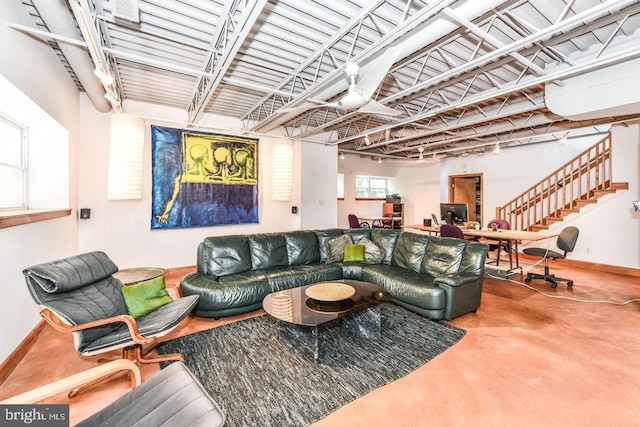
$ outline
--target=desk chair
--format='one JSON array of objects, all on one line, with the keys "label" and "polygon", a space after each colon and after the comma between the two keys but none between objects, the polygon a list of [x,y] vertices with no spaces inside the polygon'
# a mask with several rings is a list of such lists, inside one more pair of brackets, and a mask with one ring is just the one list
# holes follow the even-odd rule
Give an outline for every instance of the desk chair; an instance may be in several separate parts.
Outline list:
[{"label": "desk chair", "polygon": [[360,222],[358,218],[355,214],[349,214],[348,216],[349,224],[350,228],[368,228],[370,227],[369,223],[365,222]]},{"label": "desk chair", "polygon": [[551,288],[556,288],[559,281],[567,282],[567,286],[573,286],[573,280],[557,277],[549,272],[549,259],[565,259],[567,253],[573,251],[579,234],[579,229],[575,227],[571,226],[563,229],[557,239],[557,246],[563,253],[556,252],[547,248],[525,248],[522,252],[528,255],[540,257],[544,259],[544,274],[527,273],[527,277],[525,278],[525,282],[529,282],[533,279],[542,279],[551,283]]},{"label": "desk chair", "polygon": [[453,225],[446,224],[442,224],[440,227],[440,236],[443,237],[448,237],[452,238],[465,239],[465,237],[463,233],[457,226]]},{"label": "desk chair", "polygon": [[[500,262],[500,254],[503,249],[509,254],[510,269],[513,264],[512,259],[512,248],[510,240],[497,240],[486,238],[481,238],[478,242],[490,245],[489,246],[489,252],[497,250],[496,262],[495,265],[498,266]],[[494,219],[488,222],[487,228],[491,229],[494,223],[498,229],[506,230],[510,230],[510,225],[508,221],[501,219]]]},{"label": "desk chair", "polygon": [[394,221],[393,220],[393,213],[384,213],[382,217],[389,218],[381,221],[382,225],[382,228],[387,228],[392,229]]}]

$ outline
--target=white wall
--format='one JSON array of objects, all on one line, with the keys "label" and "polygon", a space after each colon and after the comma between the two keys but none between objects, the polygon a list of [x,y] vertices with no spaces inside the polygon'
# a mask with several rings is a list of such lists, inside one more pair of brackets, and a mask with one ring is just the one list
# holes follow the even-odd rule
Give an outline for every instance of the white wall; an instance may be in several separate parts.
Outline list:
[{"label": "white wall", "polygon": [[[632,212],[631,201],[638,200],[639,166],[640,152],[639,145],[638,124],[627,126],[612,126],[613,174],[615,182],[629,182],[629,189],[600,199],[597,204],[582,209],[580,213],[570,215],[562,222],[550,227],[553,231],[573,224],[581,230],[575,250],[569,255],[570,259],[634,268],[640,268],[640,216]],[[447,197],[447,176],[467,173],[483,173],[483,208],[485,224],[495,216],[495,208],[504,204],[560,166],[602,138],[600,135],[580,138],[571,138],[566,144],[550,143],[502,150],[499,154],[487,153],[483,156],[474,156],[454,158],[443,162],[441,193],[445,201]],[[535,246],[538,243],[521,246]]]},{"label": "white wall", "polygon": [[344,199],[337,202],[337,227],[349,228],[348,217],[349,214],[354,214],[358,216],[382,216],[383,206],[384,201],[376,200],[356,200],[355,182],[356,176],[366,176],[383,177],[388,178],[388,194],[402,193],[402,180],[396,179],[403,169],[400,164],[384,161],[381,163],[368,157],[362,157],[352,154],[345,154],[343,159],[338,159],[337,163],[338,173],[344,174]]},{"label": "white wall", "polygon": [[302,145],[301,160],[300,211],[300,228],[305,230],[329,228],[336,227],[337,195],[337,147],[308,142]]},{"label": "white wall", "polygon": [[[150,124],[178,128],[186,127],[186,115],[184,111],[137,102],[126,102],[123,106],[124,112],[146,118],[147,130],[144,153],[143,190],[142,200],[120,201],[107,201],[108,156],[109,144],[109,114],[101,114],[91,107],[87,98],[82,97],[81,140],[91,142],[82,146],[80,154],[80,203],[82,207],[91,209],[91,219],[79,221],[79,251],[104,250],[120,268],[143,266],[158,266],[166,268],[196,265],[196,247],[205,237],[217,235],[282,231],[299,229],[300,215],[291,214],[291,206],[300,204],[299,182],[300,178],[300,142],[294,143],[294,194],[291,202],[275,202],[270,200],[270,185],[271,155],[274,137],[262,135],[244,135],[259,138],[259,157],[258,161],[259,183],[259,224],[231,225],[192,228],[151,230],[151,145],[149,129]],[[229,118],[207,117],[205,132],[232,134],[240,129],[240,123]]]},{"label": "white wall", "polygon": [[[425,215],[439,212],[439,202],[448,200],[448,175],[483,173],[483,215],[485,224],[495,216],[495,208],[504,204],[557,168],[598,141],[602,136],[593,137],[572,138],[566,143],[531,145],[502,150],[500,154],[488,152],[482,156],[471,156],[446,159],[437,164],[403,167],[396,170],[393,163],[382,164],[352,155],[339,162],[339,172],[345,174],[345,200],[338,205],[338,224],[347,227],[346,215],[350,213],[378,215],[381,202],[354,201],[355,175],[369,175],[393,177],[394,191],[399,193],[405,206],[405,224],[421,224]],[[639,199],[640,165],[640,125],[612,126],[614,182],[629,182],[629,189],[603,198],[596,204],[566,218],[564,222],[552,226],[552,231],[573,224],[581,230],[575,250],[568,257],[572,259],[623,267],[640,268],[640,214],[633,212],[631,202]]]},{"label": "white wall", "polygon": [[2,1],[0,5],[0,73],[69,131],[69,207],[74,209],[71,216],[4,229],[0,229],[0,276],[2,280],[2,298],[0,302],[0,322],[3,326],[0,335],[0,361],[4,360],[39,321],[38,309],[27,290],[21,269],[38,263],[67,256],[77,252],[77,221],[76,217],[77,197],[78,116],[79,108],[78,93],[73,82],[56,56],[47,44],[11,29],[5,25],[7,21],[30,26],[30,19],[23,5],[18,1]]}]

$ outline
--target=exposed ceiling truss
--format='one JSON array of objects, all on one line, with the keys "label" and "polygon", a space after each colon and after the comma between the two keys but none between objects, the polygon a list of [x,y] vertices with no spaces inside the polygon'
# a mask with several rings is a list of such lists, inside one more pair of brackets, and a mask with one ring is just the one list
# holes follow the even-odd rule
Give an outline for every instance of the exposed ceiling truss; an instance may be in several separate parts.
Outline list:
[{"label": "exposed ceiling truss", "polygon": [[[576,121],[553,113],[545,101],[545,90],[551,85],[562,87],[568,79],[640,58],[640,0],[385,0],[363,1],[259,0],[138,0],[139,20],[123,20],[114,14],[113,0],[69,0],[68,10],[87,9],[114,82],[113,91],[120,101],[133,100],[179,108],[187,111],[190,125],[196,126],[212,114],[238,119],[246,131],[263,132],[278,130],[290,137],[338,146],[338,150],[378,158],[410,160],[432,155],[463,155],[482,152],[498,143],[504,148],[554,140],[573,128],[594,128],[614,122],[637,119],[640,114],[623,113]],[[359,79],[374,67],[375,62],[392,45],[402,52],[371,98],[399,113],[394,116],[351,110],[335,105],[350,89],[345,67],[352,61],[360,65]],[[22,0],[35,25],[55,50],[60,40],[53,29],[41,20],[34,0]]]}]

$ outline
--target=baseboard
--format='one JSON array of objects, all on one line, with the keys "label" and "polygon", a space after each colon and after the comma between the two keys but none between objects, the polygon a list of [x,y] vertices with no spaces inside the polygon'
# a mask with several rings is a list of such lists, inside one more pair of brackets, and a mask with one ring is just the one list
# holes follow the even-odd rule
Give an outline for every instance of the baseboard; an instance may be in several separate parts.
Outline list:
[{"label": "baseboard", "polygon": [[2,384],[18,365],[35,343],[38,338],[47,328],[47,323],[42,319],[23,340],[0,366],[0,386]]},{"label": "baseboard", "polygon": [[[578,260],[566,259],[562,260],[557,260],[553,262],[561,263],[565,265],[578,268],[608,272],[633,277],[640,277],[640,269],[597,263]],[[529,260],[534,263],[540,259],[536,257],[531,257],[521,253],[519,253],[519,258],[522,260]]]}]

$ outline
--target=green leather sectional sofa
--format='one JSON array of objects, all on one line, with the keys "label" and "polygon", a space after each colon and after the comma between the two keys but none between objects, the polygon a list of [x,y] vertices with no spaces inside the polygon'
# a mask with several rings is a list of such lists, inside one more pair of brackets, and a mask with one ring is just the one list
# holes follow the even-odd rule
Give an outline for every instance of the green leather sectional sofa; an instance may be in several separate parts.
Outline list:
[{"label": "green leather sectional sofa", "polygon": [[[392,296],[394,303],[434,320],[451,319],[476,310],[480,306],[484,266],[488,245],[459,239],[443,238],[387,229],[328,229],[321,230],[207,237],[199,244],[197,255],[197,271],[186,275],[180,283],[183,295],[200,295],[195,312],[197,316],[218,318],[253,311],[261,308],[264,297],[269,293],[323,281],[346,279],[363,280],[385,288]],[[341,259],[334,262],[336,241],[345,241],[344,233],[355,243],[366,243],[367,247],[380,250],[374,262],[368,251],[366,262],[345,262]]]}]

